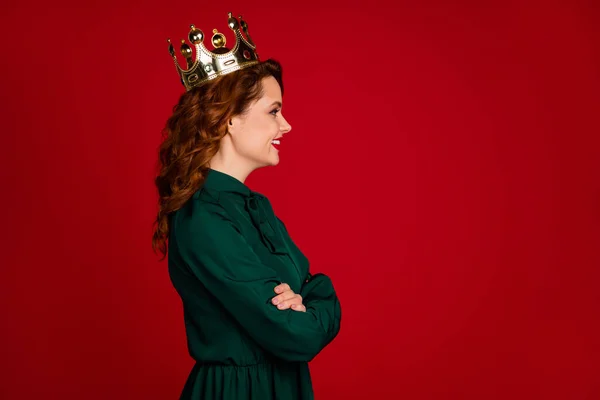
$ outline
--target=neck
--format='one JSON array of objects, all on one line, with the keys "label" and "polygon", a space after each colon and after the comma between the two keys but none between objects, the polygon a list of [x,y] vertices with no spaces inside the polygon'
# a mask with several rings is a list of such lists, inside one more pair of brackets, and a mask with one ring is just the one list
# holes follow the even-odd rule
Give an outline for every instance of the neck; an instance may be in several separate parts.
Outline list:
[{"label": "neck", "polygon": [[253,170],[244,162],[233,157],[225,157],[223,153],[219,150],[215,156],[211,159],[208,166],[212,169],[232,176],[241,182],[244,183],[246,179]]}]

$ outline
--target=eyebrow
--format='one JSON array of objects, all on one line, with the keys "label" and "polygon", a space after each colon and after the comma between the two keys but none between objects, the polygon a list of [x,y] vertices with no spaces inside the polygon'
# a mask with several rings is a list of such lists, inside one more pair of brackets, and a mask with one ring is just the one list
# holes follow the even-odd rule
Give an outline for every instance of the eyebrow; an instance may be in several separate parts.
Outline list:
[{"label": "eyebrow", "polygon": [[282,107],[282,103],[279,101],[275,101],[269,106],[277,105],[281,108]]}]

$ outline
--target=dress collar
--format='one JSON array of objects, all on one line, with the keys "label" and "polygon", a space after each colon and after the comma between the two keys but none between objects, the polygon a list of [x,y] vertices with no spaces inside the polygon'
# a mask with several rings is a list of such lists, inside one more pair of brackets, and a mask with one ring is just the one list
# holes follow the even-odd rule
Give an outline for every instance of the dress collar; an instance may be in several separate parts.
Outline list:
[{"label": "dress collar", "polygon": [[241,194],[246,196],[250,196],[255,193],[247,186],[236,178],[228,174],[209,168],[207,171],[207,175],[204,181],[203,185],[205,188],[223,192],[232,192]]},{"label": "dress collar", "polygon": [[[244,197],[243,201],[253,224],[259,231],[265,244],[272,253],[289,254],[295,264],[298,265],[298,261],[290,252],[277,229],[277,225],[273,211],[267,198],[263,195],[257,192],[252,191],[243,183],[236,178],[228,174],[209,168],[203,184],[203,188],[217,192],[216,197],[217,202],[221,192],[231,192],[240,194]],[[199,197],[200,190],[196,193]]]}]

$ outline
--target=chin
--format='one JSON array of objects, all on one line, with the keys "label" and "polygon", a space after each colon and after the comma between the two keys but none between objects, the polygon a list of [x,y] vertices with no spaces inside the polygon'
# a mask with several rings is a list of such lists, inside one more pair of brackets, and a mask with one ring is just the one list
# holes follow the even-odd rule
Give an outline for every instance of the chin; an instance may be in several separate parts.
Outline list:
[{"label": "chin", "polygon": [[278,155],[273,156],[275,157],[269,157],[269,160],[267,165],[271,166],[275,166],[278,165],[280,160]]},{"label": "chin", "polygon": [[255,168],[259,168],[270,167],[275,166],[279,164],[279,159],[270,159],[272,160],[265,161],[260,164]]}]

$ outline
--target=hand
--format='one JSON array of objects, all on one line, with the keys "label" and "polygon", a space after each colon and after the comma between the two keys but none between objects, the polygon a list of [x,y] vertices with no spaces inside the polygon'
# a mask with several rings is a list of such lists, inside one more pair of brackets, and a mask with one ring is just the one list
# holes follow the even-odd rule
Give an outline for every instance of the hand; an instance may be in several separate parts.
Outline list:
[{"label": "hand", "polygon": [[302,303],[302,296],[294,293],[291,289],[288,284],[284,283],[276,286],[274,291],[279,294],[272,299],[272,303],[278,307],[278,309],[282,310],[290,308],[296,311],[306,312],[306,308]]}]

